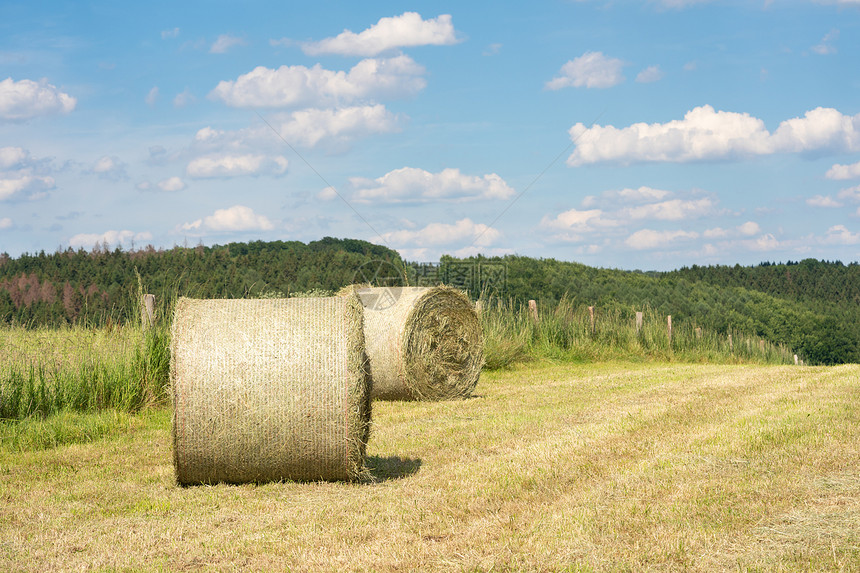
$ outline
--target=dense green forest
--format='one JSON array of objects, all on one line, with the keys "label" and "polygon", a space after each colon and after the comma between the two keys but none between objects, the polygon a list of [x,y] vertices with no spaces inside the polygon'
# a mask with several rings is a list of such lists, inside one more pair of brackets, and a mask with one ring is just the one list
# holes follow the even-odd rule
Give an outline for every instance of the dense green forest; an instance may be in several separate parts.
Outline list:
[{"label": "dense green forest", "polygon": [[326,238],[316,242],[256,242],[159,250],[149,247],[134,251],[111,250],[105,245],[92,249],[12,257],[0,254],[0,323],[27,325],[54,325],[86,321],[93,324],[134,319],[139,288],[156,294],[165,305],[178,296],[213,297],[282,296],[313,290],[334,290],[353,282],[425,285],[444,283],[464,288],[474,296],[520,303],[533,298],[548,306],[565,299],[574,304],[633,315],[638,310],[649,309],[718,333],[745,332],[789,347],[811,363],[860,362],[860,265],[810,260],[783,264],[764,263],[755,267],[692,267],[666,273],[645,273],[593,268],[576,263],[516,256],[457,259],[445,256],[439,264],[405,263],[395,251],[360,240]]},{"label": "dense green forest", "polygon": [[317,289],[333,290],[350,283],[375,267],[374,263],[380,261],[398,266],[402,265],[399,255],[389,249],[358,240],[325,238],[308,244],[297,242],[268,242],[232,243],[224,246],[160,249],[151,247],[128,252],[99,245],[91,251],[71,250],[50,254],[24,255],[18,258],[0,255],[0,322],[28,325],[75,323],[84,320],[97,324],[109,320],[127,320],[135,316],[136,308],[133,304],[141,287],[166,302],[180,295],[207,298],[237,298],[277,293],[285,296],[295,292]]},{"label": "dense green forest", "polygon": [[[594,268],[575,263],[515,256],[501,258],[476,258],[450,261],[460,265],[468,262],[478,269],[483,266],[502,265],[506,274],[503,281],[505,294],[516,300],[537,299],[551,304],[568,296],[577,304],[624,311],[631,315],[646,307],[681,321],[690,321],[703,328],[722,333],[741,332],[762,337],[774,343],[787,345],[811,363],[824,364],[860,362],[860,265],[822,262],[810,260],[797,264],[776,265],[765,263],[756,267],[731,267],[736,274],[734,279],[722,274],[727,267],[698,267],[666,273],[645,273]],[[486,290],[499,289],[501,285],[488,281],[481,285]],[[799,286],[791,282],[807,281]]]}]

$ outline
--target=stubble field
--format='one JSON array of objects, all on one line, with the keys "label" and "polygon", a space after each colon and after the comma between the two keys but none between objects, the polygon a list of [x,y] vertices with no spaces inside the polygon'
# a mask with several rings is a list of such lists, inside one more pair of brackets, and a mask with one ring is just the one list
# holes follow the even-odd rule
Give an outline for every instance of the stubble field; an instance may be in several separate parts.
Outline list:
[{"label": "stubble field", "polygon": [[[473,399],[437,403],[375,402],[369,458],[373,483],[278,483],[265,485],[176,487],[173,476],[169,409],[146,410],[137,414],[102,414],[104,429],[94,441],[38,450],[7,440],[0,449],[0,571],[98,570],[495,571],[726,571],[860,571],[860,366],[820,367],[709,365],[616,362],[580,365],[539,362],[483,374]],[[76,423],[91,414],[69,414],[68,425]]]}]

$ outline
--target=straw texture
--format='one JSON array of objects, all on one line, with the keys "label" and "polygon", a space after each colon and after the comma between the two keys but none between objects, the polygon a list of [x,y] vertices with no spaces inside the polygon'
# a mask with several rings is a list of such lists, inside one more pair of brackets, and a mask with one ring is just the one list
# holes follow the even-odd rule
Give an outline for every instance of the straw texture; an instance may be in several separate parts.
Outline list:
[{"label": "straw texture", "polygon": [[357,292],[365,308],[364,320],[365,336],[373,381],[372,397],[376,399],[399,400],[443,400],[469,397],[477,383],[483,363],[483,341],[481,327],[474,309],[465,293],[450,287],[384,287],[368,288],[354,287],[341,292]]},{"label": "straw texture", "polygon": [[173,433],[175,478],[179,484],[264,482],[282,480],[355,480],[362,476],[370,424],[370,385],[362,325],[363,308],[356,296],[320,298],[248,300],[199,300],[180,298],[176,304],[171,347],[171,379],[174,407]]}]

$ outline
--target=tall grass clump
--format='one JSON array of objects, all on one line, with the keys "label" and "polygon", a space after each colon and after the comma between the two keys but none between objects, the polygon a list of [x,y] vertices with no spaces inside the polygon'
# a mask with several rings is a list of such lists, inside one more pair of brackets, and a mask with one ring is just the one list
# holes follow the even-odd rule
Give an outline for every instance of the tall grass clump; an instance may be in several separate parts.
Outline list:
[{"label": "tall grass clump", "polygon": [[47,417],[64,411],[93,412],[113,409],[125,412],[133,412],[166,400],[169,368],[169,335],[166,327],[155,327],[145,330],[136,325],[105,328],[92,328],[81,326],[69,326],[55,329],[43,328],[0,327],[0,420],[20,420],[32,417]]},{"label": "tall grass clump", "polygon": [[495,300],[491,308],[486,308],[481,312],[480,319],[484,335],[484,367],[489,370],[495,370],[504,368],[518,362],[523,362],[530,359],[529,349],[533,334],[532,325],[528,317],[520,308],[510,301]]},{"label": "tall grass clump", "polygon": [[688,321],[675,321],[670,338],[667,317],[651,308],[642,309],[642,325],[636,328],[636,310],[622,307],[592,307],[593,317],[587,305],[577,305],[572,298],[566,297],[554,305],[538,304],[538,316],[536,321],[526,305],[508,300],[484,300],[481,320],[484,331],[486,367],[490,369],[502,368],[514,363],[540,358],[547,358],[586,362],[616,359],[629,360],[658,360],[686,362],[782,364],[790,363],[793,357],[789,349],[740,332],[719,333],[705,330]]}]

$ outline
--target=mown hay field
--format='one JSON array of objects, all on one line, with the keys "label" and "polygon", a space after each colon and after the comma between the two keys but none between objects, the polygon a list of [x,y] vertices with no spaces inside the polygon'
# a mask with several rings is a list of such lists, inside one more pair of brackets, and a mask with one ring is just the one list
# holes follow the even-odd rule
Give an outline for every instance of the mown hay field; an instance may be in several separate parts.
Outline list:
[{"label": "mown hay field", "polygon": [[0,447],[0,571],[90,570],[503,571],[726,571],[860,571],[860,366],[820,367],[605,363],[580,365],[534,362],[512,369],[483,374],[472,399],[450,402],[376,402],[368,453],[374,483],[273,483],[264,485],[176,487],[172,467],[169,408],[126,416],[96,441],[35,451]]}]

